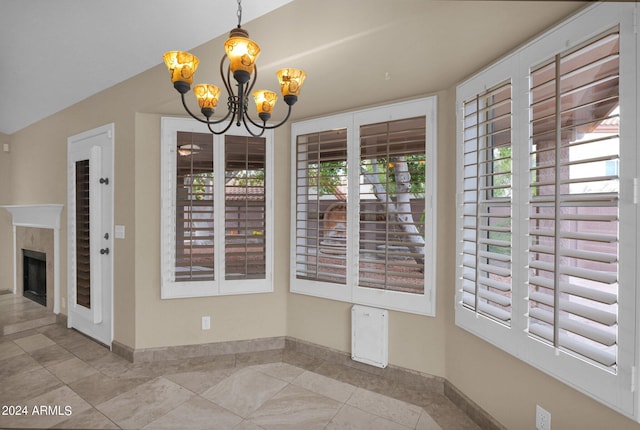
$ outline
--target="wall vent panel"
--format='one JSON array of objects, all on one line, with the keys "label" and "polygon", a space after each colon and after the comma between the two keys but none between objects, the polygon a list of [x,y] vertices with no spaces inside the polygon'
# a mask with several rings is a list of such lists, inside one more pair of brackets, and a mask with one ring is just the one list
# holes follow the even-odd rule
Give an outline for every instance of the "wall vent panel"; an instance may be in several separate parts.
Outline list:
[{"label": "wall vent panel", "polygon": [[385,368],[388,363],[388,311],[376,308],[354,305],[352,308],[352,360],[364,363],[381,368]]}]

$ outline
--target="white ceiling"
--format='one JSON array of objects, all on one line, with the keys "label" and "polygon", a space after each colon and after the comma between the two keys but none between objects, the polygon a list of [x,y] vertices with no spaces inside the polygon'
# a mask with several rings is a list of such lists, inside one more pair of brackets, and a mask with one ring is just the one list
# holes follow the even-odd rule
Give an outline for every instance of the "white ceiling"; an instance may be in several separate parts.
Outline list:
[{"label": "white ceiling", "polygon": [[[189,50],[227,32],[237,25],[237,0],[0,0],[0,133],[11,134],[31,124],[161,63],[163,52],[170,50]],[[292,1],[290,0],[242,0],[242,24]]]}]

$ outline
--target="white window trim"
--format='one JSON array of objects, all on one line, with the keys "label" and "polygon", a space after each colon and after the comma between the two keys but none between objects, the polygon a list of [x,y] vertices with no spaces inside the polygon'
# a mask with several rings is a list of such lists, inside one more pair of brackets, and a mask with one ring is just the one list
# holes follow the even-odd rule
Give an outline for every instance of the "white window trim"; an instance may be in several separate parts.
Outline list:
[{"label": "white window trim", "polygon": [[[162,117],[161,122],[161,280],[161,298],[165,299],[273,292],[274,231],[273,226],[273,169],[274,163],[273,130],[267,130],[262,137],[265,138],[265,173],[266,187],[265,191],[266,213],[265,225],[267,233],[265,239],[266,274],[264,279],[225,280],[225,268],[224,261],[225,235],[214,235],[215,253],[215,281],[205,281],[175,282],[175,243],[176,191],[175,187],[177,132],[210,133],[206,125],[191,119],[167,117]],[[224,231],[225,219],[224,180],[214,180],[214,231]],[[214,157],[214,175],[224,177],[224,135],[213,135]],[[239,128],[231,129],[227,134],[238,136],[251,136],[246,130]]]},{"label": "white window trim", "polygon": [[[347,244],[348,262],[346,285],[296,278],[296,203],[292,204],[290,287],[291,292],[341,301],[430,316],[435,316],[435,303],[436,231],[437,221],[434,207],[437,175],[436,169],[437,123],[437,97],[433,96],[426,98],[347,113],[292,124],[291,143],[292,153],[292,197],[296,199],[296,186],[297,178],[296,139],[298,135],[346,127],[349,150],[346,163],[350,166],[358,166],[360,162],[359,144],[360,140],[359,131],[361,125],[414,117],[424,115],[426,123],[425,149],[426,153],[425,226],[425,284],[423,294],[414,294],[362,287],[357,285],[359,230],[353,226],[348,229]],[[347,198],[347,225],[359,226],[359,202],[357,198]],[[349,184],[359,184],[360,176],[358,169],[351,168],[347,171]]]},{"label": "white window trim", "polygon": [[[640,55],[640,45],[637,32],[637,6],[632,3],[600,3],[586,9],[469,79],[457,88],[457,177],[461,178],[462,158],[462,107],[464,101],[505,80],[511,79],[513,86],[513,201],[513,282],[511,327],[507,327],[463,307],[461,303],[461,215],[457,215],[456,290],[455,320],[457,325],[634,420],[640,421],[640,405],[638,367],[640,329],[637,328],[636,317],[640,315],[640,296],[637,292],[640,269],[637,261],[640,251],[637,235],[640,218],[638,207],[638,167],[640,163],[640,153],[635,146],[638,138],[638,99]],[[613,374],[528,336],[526,315],[528,290],[526,286],[527,239],[528,223],[526,219],[529,147],[529,122],[528,76],[530,68],[560,52],[585,41],[620,24],[620,66],[621,142],[620,197],[621,228],[619,266],[628,270],[620,270],[618,325],[618,372]],[[457,207],[461,208],[462,184],[459,179],[457,186]]]}]

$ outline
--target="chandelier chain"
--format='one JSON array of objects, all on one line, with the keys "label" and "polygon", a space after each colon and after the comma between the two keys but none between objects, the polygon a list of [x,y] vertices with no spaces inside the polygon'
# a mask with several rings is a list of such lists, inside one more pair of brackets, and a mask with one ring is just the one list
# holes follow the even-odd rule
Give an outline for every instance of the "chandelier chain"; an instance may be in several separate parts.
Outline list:
[{"label": "chandelier chain", "polygon": [[241,27],[242,9],[241,0],[239,0],[237,1],[238,5],[237,15],[238,19],[238,27]]}]

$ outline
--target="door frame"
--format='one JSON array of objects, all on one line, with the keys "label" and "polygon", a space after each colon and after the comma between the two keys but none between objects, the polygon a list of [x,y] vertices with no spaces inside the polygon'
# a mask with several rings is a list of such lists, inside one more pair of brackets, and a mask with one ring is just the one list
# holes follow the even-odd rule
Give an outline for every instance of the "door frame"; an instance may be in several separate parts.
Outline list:
[{"label": "door frame", "polygon": [[[106,125],[74,135],[68,138],[67,154],[67,182],[68,186],[67,205],[67,253],[68,257],[67,266],[67,328],[74,328],[111,348],[112,344],[114,327],[113,314],[114,291],[113,284],[114,215],[114,167],[115,127],[114,122]],[[102,292],[106,288],[106,295],[108,302],[107,312],[100,308],[96,317],[95,309],[84,313],[84,308],[76,313],[76,293],[74,277],[75,269],[74,259],[75,251],[74,247],[76,222],[75,213],[71,208],[75,208],[75,163],[73,159],[77,151],[86,151],[87,158],[91,160],[90,155],[99,144],[101,149],[100,161],[107,164],[101,165],[100,176],[108,179],[108,184],[99,185],[110,187],[106,199],[101,201],[102,208],[97,216],[103,219],[106,215],[107,221],[104,230],[99,234],[108,233],[109,237],[108,242],[109,254],[99,257],[108,259],[108,266],[105,273],[108,279],[107,283],[101,283]],[[106,138],[96,145],[84,148],[79,147],[91,139],[100,137]],[[99,247],[91,246],[92,252],[95,253]],[[86,318],[82,313],[90,314],[91,318]],[[96,324],[107,324],[101,327]]]}]

